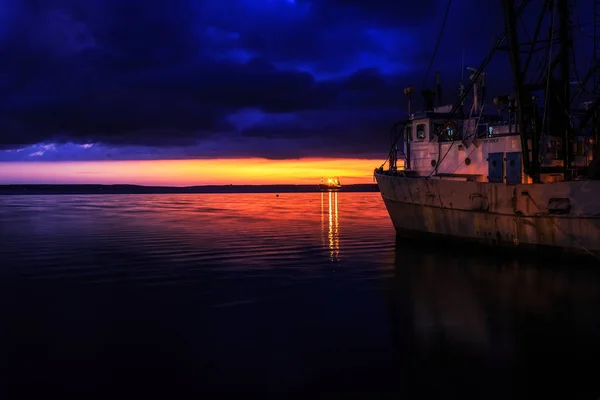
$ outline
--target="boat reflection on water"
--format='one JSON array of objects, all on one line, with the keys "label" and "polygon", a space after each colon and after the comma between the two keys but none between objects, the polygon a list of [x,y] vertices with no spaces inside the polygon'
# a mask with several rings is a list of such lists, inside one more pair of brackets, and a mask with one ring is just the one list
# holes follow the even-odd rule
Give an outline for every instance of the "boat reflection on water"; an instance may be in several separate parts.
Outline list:
[{"label": "boat reflection on water", "polygon": [[[338,192],[326,192],[328,193],[321,192],[321,217],[322,245],[326,247],[326,241],[329,252],[329,257],[330,261],[339,261],[340,248],[339,241],[339,230],[338,207]],[[325,219],[328,218],[328,228],[325,227]],[[325,208],[325,201],[329,202],[328,203],[326,212]]]},{"label": "boat reflection on water", "polygon": [[395,274],[389,291],[392,335],[401,359],[407,360],[407,383],[421,394],[421,398],[455,398],[457,394],[485,398],[539,398],[560,393],[559,398],[599,398],[600,386],[597,382],[600,327],[600,274],[594,269],[529,264],[525,262],[495,260],[488,257],[418,249],[397,241]]}]

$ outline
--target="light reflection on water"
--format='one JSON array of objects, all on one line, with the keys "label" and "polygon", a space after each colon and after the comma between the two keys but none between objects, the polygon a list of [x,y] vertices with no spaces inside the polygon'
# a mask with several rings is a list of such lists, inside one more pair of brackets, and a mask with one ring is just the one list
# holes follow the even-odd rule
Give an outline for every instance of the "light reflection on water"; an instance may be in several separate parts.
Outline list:
[{"label": "light reflection on water", "polygon": [[[381,260],[376,271],[391,269],[393,253],[393,230],[378,194],[314,193],[310,194],[281,194],[280,198],[270,194],[248,195],[197,195],[37,196],[7,196],[0,199],[0,233],[9,265],[27,265],[26,269],[6,269],[0,273],[12,272],[33,279],[73,279],[82,282],[134,282],[152,284],[187,284],[211,268],[226,273],[242,270],[249,274],[267,268],[295,279],[320,275],[324,260],[340,262],[340,241],[344,242],[347,261],[358,261],[374,253]],[[372,273],[372,266],[349,273]],[[339,215],[348,215],[342,230]],[[361,207],[360,215],[353,210],[356,206]]]},{"label": "light reflection on water", "polygon": [[[327,234],[329,250],[329,257],[330,261],[335,262],[340,261],[339,225],[338,212],[338,192],[327,192],[328,200],[328,222],[329,222]],[[324,192],[321,193],[322,213],[324,208],[323,204],[324,200]],[[323,237],[325,237],[325,233],[324,224],[322,223]],[[322,214],[322,220],[323,222],[325,216]]]},{"label": "light reflection on water", "polygon": [[550,266],[500,258],[493,254],[470,255],[470,248],[449,249],[397,244],[391,223],[378,193],[321,192],[308,194],[254,195],[0,196],[0,305],[0,320],[7,329],[0,330],[0,389],[18,390],[21,398],[31,392],[112,393],[117,387],[125,395],[233,392],[281,393],[287,398],[335,392],[387,394],[412,398],[538,398],[549,394],[572,398],[596,398],[600,392],[598,386],[600,346],[600,277],[598,271],[570,266]]}]

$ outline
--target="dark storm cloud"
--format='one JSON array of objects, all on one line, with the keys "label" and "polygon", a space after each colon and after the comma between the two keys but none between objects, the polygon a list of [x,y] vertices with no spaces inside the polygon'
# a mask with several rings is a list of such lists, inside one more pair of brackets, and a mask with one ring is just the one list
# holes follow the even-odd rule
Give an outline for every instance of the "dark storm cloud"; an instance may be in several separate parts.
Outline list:
[{"label": "dark storm cloud", "polygon": [[381,24],[397,26],[404,24],[414,25],[415,22],[425,20],[436,14],[436,9],[445,5],[445,0],[396,1],[382,0],[324,0],[315,3],[315,7],[319,8],[320,13],[324,20],[339,17],[340,14],[350,16],[355,20],[368,21],[379,25]]},{"label": "dark storm cloud", "polygon": [[[0,146],[14,149],[37,143],[103,143],[109,146],[190,146],[203,141],[242,138],[296,139],[304,149],[273,145],[273,150],[248,146],[248,155],[324,153],[333,149],[353,154],[364,150],[364,142],[377,135],[387,140],[387,127],[401,116],[403,108],[402,87],[422,79],[432,40],[421,35],[419,29],[439,26],[440,1],[428,0],[413,2],[326,0],[309,2],[302,0],[172,0],[168,2],[153,0],[5,0],[0,2]],[[259,110],[266,116],[250,125],[231,122],[231,116],[246,109]]]}]

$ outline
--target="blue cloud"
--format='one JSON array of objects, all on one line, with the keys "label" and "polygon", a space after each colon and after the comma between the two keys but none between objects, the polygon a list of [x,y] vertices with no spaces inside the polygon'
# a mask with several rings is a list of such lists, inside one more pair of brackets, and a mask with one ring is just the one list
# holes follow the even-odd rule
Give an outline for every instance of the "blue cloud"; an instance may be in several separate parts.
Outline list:
[{"label": "blue cloud", "polygon": [[[407,85],[419,85],[427,68],[446,2],[441,0],[406,2],[343,0],[204,0],[173,0],[169,2],[154,0],[46,0],[42,1],[0,0],[0,45],[3,50],[3,61],[0,65],[0,140],[0,160],[37,160],[157,157],[250,156],[280,157],[372,154],[387,143],[387,127],[404,113],[402,90]],[[461,46],[466,43],[469,54],[484,55],[493,28],[472,23],[476,12],[483,21],[495,9],[478,3],[470,8],[458,4],[436,66],[449,71],[443,80],[457,86],[460,72]],[[445,89],[449,100],[454,95],[453,88]]]}]

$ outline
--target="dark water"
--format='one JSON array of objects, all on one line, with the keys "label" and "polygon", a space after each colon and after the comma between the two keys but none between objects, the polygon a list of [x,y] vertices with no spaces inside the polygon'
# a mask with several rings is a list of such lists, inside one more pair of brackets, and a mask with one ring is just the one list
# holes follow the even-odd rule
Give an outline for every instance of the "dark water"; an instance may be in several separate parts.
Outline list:
[{"label": "dark water", "polygon": [[506,399],[555,397],[597,399],[600,395],[600,272],[574,265],[535,265],[484,254],[469,257],[470,249],[428,251],[398,242],[378,193],[315,194],[205,195],[0,196],[0,397],[5,398],[63,395],[110,398],[180,397],[187,394],[209,397],[261,394],[261,398],[312,398],[345,393],[370,398]]}]

